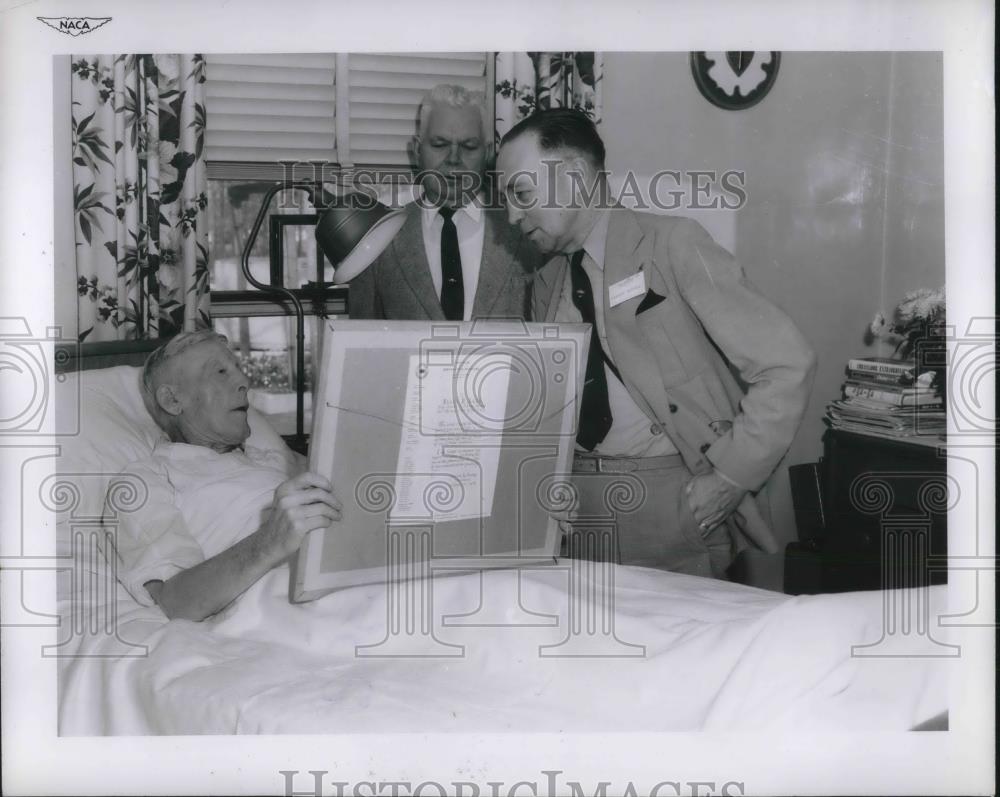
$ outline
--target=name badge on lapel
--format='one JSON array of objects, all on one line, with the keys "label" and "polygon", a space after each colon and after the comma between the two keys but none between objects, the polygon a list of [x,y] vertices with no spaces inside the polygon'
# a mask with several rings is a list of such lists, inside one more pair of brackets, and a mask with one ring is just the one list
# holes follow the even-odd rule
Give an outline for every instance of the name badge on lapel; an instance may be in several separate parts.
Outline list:
[{"label": "name badge on lapel", "polygon": [[640,271],[635,274],[609,286],[609,299],[610,307],[614,307],[636,296],[645,295],[646,291],[645,275],[643,271]]}]

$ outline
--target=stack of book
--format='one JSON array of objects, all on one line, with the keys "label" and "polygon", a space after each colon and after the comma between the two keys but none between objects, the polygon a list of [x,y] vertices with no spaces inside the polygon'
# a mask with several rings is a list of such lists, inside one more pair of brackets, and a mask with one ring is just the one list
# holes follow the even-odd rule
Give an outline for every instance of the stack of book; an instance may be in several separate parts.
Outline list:
[{"label": "stack of book", "polygon": [[932,386],[933,372],[915,374],[915,362],[876,358],[856,358],[848,361],[847,372],[848,378],[843,387],[843,398],[828,405],[826,418],[831,428],[898,439],[911,439],[916,442],[937,441],[943,438],[946,428],[946,415],[943,400],[936,388]]}]

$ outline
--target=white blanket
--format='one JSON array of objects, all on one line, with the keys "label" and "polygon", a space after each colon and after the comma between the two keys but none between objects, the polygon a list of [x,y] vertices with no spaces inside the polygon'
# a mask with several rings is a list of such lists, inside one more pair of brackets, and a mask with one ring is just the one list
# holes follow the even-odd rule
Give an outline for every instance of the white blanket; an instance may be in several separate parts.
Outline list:
[{"label": "white blanket", "polygon": [[[376,645],[388,636],[385,588],[359,586],[298,607],[287,603],[288,569],[273,570],[221,615],[203,623],[167,620],[157,607],[139,607],[100,562],[87,561],[90,541],[75,550],[74,570],[61,572],[60,609],[65,644],[60,648],[59,725],[61,734],[150,734],[493,730],[663,730],[797,728],[907,729],[947,709],[946,679],[952,659],[852,658],[852,645],[877,642],[883,630],[883,598],[878,592],[795,598],[732,584],[636,568],[612,567],[615,633],[622,644],[602,633],[571,635],[566,569],[523,573],[520,586],[522,611],[516,611],[514,572],[492,572],[485,576],[485,595],[494,607],[481,627],[456,627],[446,617],[475,611],[480,599],[479,575],[450,576],[435,581],[431,619],[437,644],[423,635],[386,640],[415,642],[422,653],[462,652],[457,658],[359,658],[357,646]],[[81,497],[80,506],[66,509],[57,529],[58,551],[70,555],[69,514],[100,516],[110,473],[149,455],[160,433],[144,407],[138,387],[139,369],[123,367],[67,375],[56,395],[79,402],[81,434],[64,438],[60,470]],[[567,639],[578,645],[589,640],[601,652],[644,654],[634,658],[542,657],[539,649]],[[287,451],[284,444],[258,413],[250,412],[252,446]],[[944,587],[929,590],[928,625],[939,635],[934,619],[943,609]],[[525,619],[540,622],[538,615],[555,615],[558,625],[510,626]],[[896,653],[906,638],[892,638],[878,651]],[[227,508],[226,518],[237,518],[231,502],[213,504]],[[74,574],[84,576],[75,586],[75,603],[69,589]],[[899,604],[911,604],[913,595],[899,596]],[[117,601],[109,605],[105,585]],[[598,630],[606,615],[597,611]]]},{"label": "white blanket", "polygon": [[[858,658],[851,646],[876,642],[883,634],[883,597],[878,593],[792,597],[733,584],[639,568],[613,567],[614,638],[601,630],[608,613],[597,611],[595,634],[569,635],[568,567],[521,573],[521,611],[512,609],[519,576],[513,571],[488,572],[481,582],[486,604],[505,607],[477,619],[500,625],[455,626],[455,616],[475,611],[482,595],[478,573],[437,578],[433,587],[433,635],[420,632],[419,613],[413,635],[389,636],[386,589],[378,586],[347,589],[302,606],[288,603],[288,569],[275,569],[221,614],[205,622],[167,621],[158,609],[140,607],[118,590],[118,635],[92,634],[68,638],[60,680],[60,734],[136,734],[499,731],[650,731],[771,728],[905,730],[946,710],[948,660],[924,658]],[[408,657],[362,656],[358,648],[383,642],[408,644]],[[620,657],[575,657],[539,654],[573,652],[570,647],[552,648],[566,640]],[[943,611],[944,587],[928,590],[932,617]],[[557,625],[502,625],[526,620],[545,623],[545,614],[558,618]],[[82,618],[104,617],[108,606],[90,606]],[[896,643],[891,635],[880,652],[891,653]],[[388,653],[388,644],[361,650]]]}]

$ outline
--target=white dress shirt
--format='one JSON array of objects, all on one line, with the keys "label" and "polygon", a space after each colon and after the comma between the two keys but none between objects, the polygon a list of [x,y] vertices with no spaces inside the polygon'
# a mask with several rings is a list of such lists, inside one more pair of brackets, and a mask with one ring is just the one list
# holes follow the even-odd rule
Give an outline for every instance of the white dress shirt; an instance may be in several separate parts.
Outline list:
[{"label": "white dress shirt", "polygon": [[[478,281],[484,243],[485,221],[481,205],[478,198],[456,210],[452,218],[456,228],[461,259],[464,294],[464,320],[471,320]],[[441,241],[444,220],[436,207],[421,207],[421,216],[423,239],[427,258],[436,294],[440,297],[442,284]]]}]

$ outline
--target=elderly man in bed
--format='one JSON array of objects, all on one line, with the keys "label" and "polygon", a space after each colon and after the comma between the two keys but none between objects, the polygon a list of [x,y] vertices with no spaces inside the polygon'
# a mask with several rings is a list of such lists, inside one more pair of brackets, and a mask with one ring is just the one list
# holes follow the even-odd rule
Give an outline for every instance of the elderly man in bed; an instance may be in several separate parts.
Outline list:
[{"label": "elderly man in bed", "polygon": [[340,507],[326,478],[304,470],[292,453],[259,450],[245,444],[251,432],[248,422],[248,383],[224,337],[209,330],[180,334],[150,355],[143,370],[143,397],[149,411],[166,436],[147,459],[130,464],[123,472],[145,483],[149,496],[139,511],[122,515],[116,543],[119,560],[119,579],[138,602],[145,605],[157,604],[169,618],[201,620],[221,610],[270,570],[296,552],[305,534],[340,518]]}]

